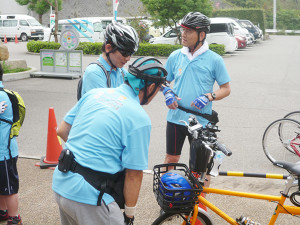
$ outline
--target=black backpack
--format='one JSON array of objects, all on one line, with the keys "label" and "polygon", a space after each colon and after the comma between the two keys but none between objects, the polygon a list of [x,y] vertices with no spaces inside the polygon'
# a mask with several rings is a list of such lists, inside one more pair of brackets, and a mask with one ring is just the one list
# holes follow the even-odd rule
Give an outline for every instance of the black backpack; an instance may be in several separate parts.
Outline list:
[{"label": "black backpack", "polygon": [[[88,65],[95,64],[96,64],[102,69],[106,76],[107,80],[107,87],[109,88],[111,87],[111,83],[110,74],[99,61],[91,63]],[[81,77],[78,83],[77,88],[77,100],[79,101],[81,97],[82,85],[82,77]],[[123,78],[124,78],[124,74],[123,70],[121,70]]]}]

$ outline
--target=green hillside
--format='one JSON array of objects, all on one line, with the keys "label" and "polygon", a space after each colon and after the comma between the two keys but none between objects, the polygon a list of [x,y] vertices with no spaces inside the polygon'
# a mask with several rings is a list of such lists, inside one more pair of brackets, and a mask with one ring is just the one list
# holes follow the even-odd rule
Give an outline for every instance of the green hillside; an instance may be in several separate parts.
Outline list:
[{"label": "green hillside", "polygon": [[[255,7],[260,8],[264,8],[265,10],[269,10],[273,8],[273,0],[225,0],[222,2],[225,2],[229,4],[233,7],[241,7],[250,8]],[[293,9],[300,10],[300,0],[277,0],[277,9]]]}]

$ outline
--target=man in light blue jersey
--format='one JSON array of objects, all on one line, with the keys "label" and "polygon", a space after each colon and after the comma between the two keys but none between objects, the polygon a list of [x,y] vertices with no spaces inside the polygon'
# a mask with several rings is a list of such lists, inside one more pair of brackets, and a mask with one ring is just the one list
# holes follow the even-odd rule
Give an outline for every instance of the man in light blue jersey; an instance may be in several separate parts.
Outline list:
[{"label": "man in light blue jersey", "polygon": [[[230,79],[222,57],[210,50],[208,44],[205,40],[206,36],[210,28],[210,21],[206,16],[198,12],[189,12],[183,19],[181,24],[182,42],[183,48],[175,51],[169,56],[166,64],[166,68],[168,72],[167,83],[174,81],[173,90],[166,86],[161,89],[166,99],[166,104],[169,109],[167,117],[167,124],[166,135],[167,151],[165,159],[165,163],[175,163],[179,161],[182,149],[186,135],[191,142],[191,137],[185,126],[178,121],[182,120],[187,121],[193,110],[197,113],[208,114],[212,114],[212,102],[218,100],[222,99],[230,94]],[[196,116],[197,119],[204,127],[209,121],[201,116]],[[215,82],[220,86],[217,90],[212,90]]]},{"label": "man in light blue jersey", "polygon": [[86,69],[84,74],[82,80],[81,96],[78,96],[78,99],[87,92],[92,89],[97,88],[114,88],[119,86],[124,83],[123,77],[126,72],[123,66],[129,61],[131,57],[138,49],[138,45],[139,41],[137,33],[134,28],[128,25],[115,22],[108,25],[105,31],[104,36],[105,41],[102,47],[102,53],[99,57],[97,63],[90,64]]},{"label": "man in light blue jersey", "polygon": [[[125,83],[116,88],[102,88],[94,89],[85,94],[67,114],[58,129],[58,134],[66,143],[59,160],[59,165],[54,171],[52,188],[55,193],[55,198],[59,206],[62,225],[81,225],[90,224],[105,225],[109,224],[120,225],[129,224],[133,224],[133,220],[144,170],[148,168],[148,151],[150,139],[151,123],[150,118],[141,106],[150,103],[157,93],[167,74],[163,66],[157,59],[150,57],[141,57],[131,64],[125,76]],[[121,211],[124,207],[124,217]]]}]

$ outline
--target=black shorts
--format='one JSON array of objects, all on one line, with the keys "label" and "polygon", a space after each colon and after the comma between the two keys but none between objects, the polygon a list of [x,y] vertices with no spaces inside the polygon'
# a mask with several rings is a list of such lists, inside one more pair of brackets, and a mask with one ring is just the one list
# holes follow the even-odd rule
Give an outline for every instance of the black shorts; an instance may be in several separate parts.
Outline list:
[{"label": "black shorts", "polygon": [[192,137],[185,126],[176,124],[169,122],[167,122],[166,136],[167,154],[172,155],[181,155],[182,148],[186,137],[187,136],[190,143],[191,143],[192,139]]},{"label": "black shorts", "polygon": [[0,161],[0,195],[10,195],[18,193],[19,187],[19,178],[17,168],[17,161],[18,157],[16,157],[14,158],[2,161]]}]

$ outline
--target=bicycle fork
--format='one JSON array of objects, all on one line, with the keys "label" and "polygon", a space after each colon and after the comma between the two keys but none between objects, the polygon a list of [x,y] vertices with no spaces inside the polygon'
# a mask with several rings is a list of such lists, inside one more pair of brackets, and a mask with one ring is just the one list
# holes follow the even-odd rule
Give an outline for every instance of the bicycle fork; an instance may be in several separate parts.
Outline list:
[{"label": "bicycle fork", "polygon": [[236,220],[233,219],[225,213],[215,206],[208,201],[203,197],[199,195],[198,198],[201,203],[206,206],[217,214],[229,223],[233,225],[238,225],[238,221],[237,223]]}]

